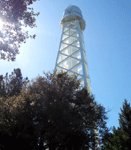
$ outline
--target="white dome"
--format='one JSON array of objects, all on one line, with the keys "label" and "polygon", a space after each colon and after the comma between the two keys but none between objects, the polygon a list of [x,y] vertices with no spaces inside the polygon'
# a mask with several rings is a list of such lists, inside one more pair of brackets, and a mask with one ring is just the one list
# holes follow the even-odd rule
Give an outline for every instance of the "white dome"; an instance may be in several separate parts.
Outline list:
[{"label": "white dome", "polygon": [[69,5],[65,10],[63,14],[63,17],[60,24],[62,30],[63,23],[66,22],[73,20],[77,19],[76,20],[78,19],[80,24],[81,29],[84,30],[85,28],[85,22],[83,18],[81,10],[76,6],[72,5]]},{"label": "white dome", "polygon": [[69,5],[65,10],[63,16],[63,18],[69,15],[75,15],[80,17],[83,18],[82,16],[82,12],[81,11],[78,7],[73,5]]}]

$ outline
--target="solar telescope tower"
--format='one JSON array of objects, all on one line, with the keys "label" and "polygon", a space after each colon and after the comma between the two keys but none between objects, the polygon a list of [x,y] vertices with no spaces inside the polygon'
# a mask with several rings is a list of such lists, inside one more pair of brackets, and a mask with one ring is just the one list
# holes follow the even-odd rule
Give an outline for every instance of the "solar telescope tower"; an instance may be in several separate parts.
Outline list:
[{"label": "solar telescope tower", "polygon": [[62,70],[66,72],[70,75],[74,74],[78,75],[78,79],[80,80],[80,88],[84,87],[85,85],[88,91],[90,95],[91,94],[91,90],[90,81],[87,63],[86,58],[85,49],[84,45],[83,32],[85,28],[85,22],[83,18],[81,10],[76,6],[72,5],[69,5],[65,10],[63,14],[63,17],[60,23],[60,27],[62,31],[62,33],[59,48],[57,57],[56,61],[55,70],[57,69],[58,72]]},{"label": "solar telescope tower", "polygon": [[87,64],[85,51],[84,44],[83,35],[83,31],[85,28],[85,22],[83,18],[81,10],[76,6],[72,5],[69,5],[65,10],[63,16],[62,21],[61,19],[60,25],[62,32],[59,49],[55,67],[58,71],[62,70],[68,72],[68,74],[76,74],[78,75],[78,79],[80,79],[81,85],[81,87],[86,86],[88,90],[89,93],[91,93],[90,81],[89,76]]}]

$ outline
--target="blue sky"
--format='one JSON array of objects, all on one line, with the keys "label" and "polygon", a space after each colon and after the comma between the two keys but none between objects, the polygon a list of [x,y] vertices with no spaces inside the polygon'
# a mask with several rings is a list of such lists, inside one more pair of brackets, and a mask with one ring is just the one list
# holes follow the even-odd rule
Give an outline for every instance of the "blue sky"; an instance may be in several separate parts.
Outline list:
[{"label": "blue sky", "polygon": [[16,58],[16,62],[9,62],[4,60],[0,60],[0,74],[5,75],[7,71],[10,75],[14,68],[20,68],[22,72],[23,77],[28,77],[30,80],[35,78],[39,75],[42,75],[44,70],[46,72],[55,70],[54,69],[57,55],[58,51],[61,34],[60,23],[64,11],[68,6],[70,4],[78,6],[82,10],[83,17],[86,23],[86,27],[83,33],[89,72],[91,84],[92,92],[97,102],[102,104],[107,110],[111,110],[107,115],[109,118],[107,122],[107,126],[110,127],[114,126],[118,127],[119,123],[118,121],[120,110],[120,106],[121,108],[125,98],[129,102],[131,102],[131,1],[129,0],[80,0],[54,0],[46,1],[42,0],[37,2],[34,6],[36,12],[40,11],[40,15],[37,18],[37,28],[29,29],[30,33],[36,33],[37,36],[35,40],[27,40],[26,44],[23,44],[20,49],[20,54]]}]

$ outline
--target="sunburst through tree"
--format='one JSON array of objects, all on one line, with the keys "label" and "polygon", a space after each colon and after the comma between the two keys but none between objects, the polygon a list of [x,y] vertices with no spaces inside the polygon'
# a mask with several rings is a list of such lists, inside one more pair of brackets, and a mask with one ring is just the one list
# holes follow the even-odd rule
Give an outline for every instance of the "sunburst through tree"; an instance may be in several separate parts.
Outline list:
[{"label": "sunburst through tree", "polygon": [[32,35],[32,36],[28,34],[28,31],[23,30],[22,26],[23,27],[29,27],[31,28],[36,27],[35,20],[36,22],[36,18],[34,18],[40,14],[38,13],[34,13],[34,9],[29,6],[38,0],[17,0],[13,0],[9,1],[1,0],[0,3],[0,20],[1,18],[0,27],[0,59],[5,59],[14,61],[16,57],[17,54],[19,54],[19,49],[22,43],[25,43],[27,38],[32,37],[30,38],[35,38],[35,35]]}]

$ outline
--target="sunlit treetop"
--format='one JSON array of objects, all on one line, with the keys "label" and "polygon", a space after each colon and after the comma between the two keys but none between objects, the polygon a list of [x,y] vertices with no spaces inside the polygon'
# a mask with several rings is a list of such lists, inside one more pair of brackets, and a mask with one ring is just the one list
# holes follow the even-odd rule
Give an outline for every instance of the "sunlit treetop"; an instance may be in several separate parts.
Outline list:
[{"label": "sunlit treetop", "polygon": [[35,35],[29,35],[27,31],[24,31],[22,27],[32,27],[30,28],[36,27],[35,20],[36,22],[36,16],[40,15],[39,14],[39,12],[35,13],[33,8],[29,7],[35,2],[39,0],[1,0],[0,3],[0,24],[0,59],[5,59],[14,61],[16,57],[17,54],[19,54],[19,49],[22,43],[25,43],[27,38],[32,37],[30,38],[35,38]]}]

